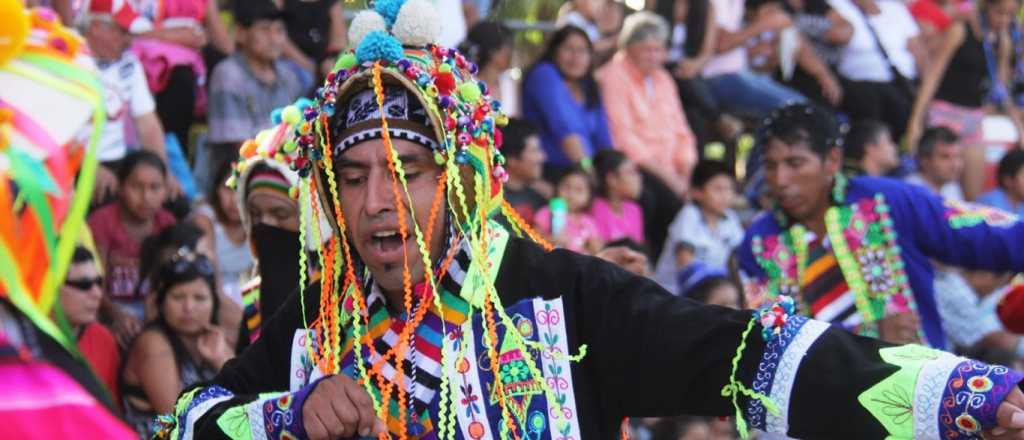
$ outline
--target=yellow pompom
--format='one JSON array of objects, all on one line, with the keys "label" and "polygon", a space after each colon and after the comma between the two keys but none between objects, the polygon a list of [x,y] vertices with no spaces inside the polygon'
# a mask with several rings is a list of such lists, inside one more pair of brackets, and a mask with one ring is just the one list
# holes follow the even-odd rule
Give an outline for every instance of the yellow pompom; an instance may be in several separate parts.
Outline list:
[{"label": "yellow pompom", "polygon": [[21,1],[17,0],[0,0],[0,66],[6,63],[20,54],[29,34],[30,20],[28,15]]},{"label": "yellow pompom", "polygon": [[294,126],[301,122],[301,115],[298,109],[292,105],[288,105],[282,112],[282,120],[289,125]]}]

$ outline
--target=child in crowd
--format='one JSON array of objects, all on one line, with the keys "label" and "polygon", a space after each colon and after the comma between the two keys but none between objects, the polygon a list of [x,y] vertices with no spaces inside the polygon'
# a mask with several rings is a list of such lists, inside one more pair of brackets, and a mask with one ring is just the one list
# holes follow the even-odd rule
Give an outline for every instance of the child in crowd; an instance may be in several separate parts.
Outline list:
[{"label": "child in crowd", "polygon": [[594,199],[590,213],[596,222],[600,238],[607,243],[627,237],[637,243],[644,243],[643,224],[643,213],[640,206],[635,201],[640,195],[642,188],[642,179],[635,163],[626,158],[624,154],[616,150],[602,150],[596,154],[593,161],[599,197]]},{"label": "child in crowd", "polygon": [[678,294],[676,279],[677,267],[674,252],[677,242],[686,241],[694,246],[694,261],[725,270],[729,256],[733,249],[741,243],[744,232],[743,227],[737,215],[731,208],[736,195],[735,180],[732,170],[722,162],[705,160],[699,162],[694,170],[692,181],[693,203],[688,204],[681,209],[669,227],[668,234],[664,248],[656,266],[655,279],[670,292]]},{"label": "child in crowd", "polygon": [[117,176],[120,183],[117,201],[97,210],[89,216],[88,221],[99,255],[107,274],[102,310],[112,323],[112,329],[122,347],[139,332],[144,315],[144,297],[135,289],[139,279],[140,247],[145,238],[159,232],[175,223],[175,218],[170,212],[162,208],[166,189],[167,169],[159,156],[146,150],[138,150],[126,156]]},{"label": "child in crowd", "polygon": [[679,293],[701,303],[724,306],[737,309],[741,308],[739,287],[728,275],[723,269],[697,262],[690,265],[678,274]]},{"label": "child in crowd", "polygon": [[213,254],[212,258],[218,274],[218,281],[223,293],[241,308],[241,287],[252,272],[254,262],[247,234],[242,222],[234,190],[226,185],[226,181],[232,176],[233,162],[224,162],[214,175],[213,183],[208,190],[206,201],[197,207],[193,220],[203,233],[203,240],[212,245]]},{"label": "child in crowd", "polygon": [[573,167],[559,179],[557,186],[557,198],[553,199],[549,205],[544,207],[536,214],[534,222],[541,231],[551,237],[554,244],[576,252],[592,254],[600,250],[602,246],[596,223],[589,213],[592,195],[591,185],[588,174],[581,168]]},{"label": "child in crowd", "polygon": [[60,289],[60,304],[63,315],[77,339],[77,346],[82,355],[86,359],[98,378],[107,388],[114,402],[121,402],[118,390],[118,376],[121,358],[117,343],[112,333],[97,320],[102,294],[103,277],[92,253],[84,247],[79,246],[75,248],[66,278]]},{"label": "child in crowd", "polygon": [[[546,160],[546,155],[540,143],[540,139],[534,126],[522,119],[512,118],[506,126],[502,128],[503,142],[501,151],[507,162],[505,167],[508,173],[508,180],[504,186],[504,198],[526,222],[532,222],[538,210],[547,204],[550,196],[550,185],[542,179],[543,164]],[[538,189],[538,182],[547,185],[546,194]]]}]

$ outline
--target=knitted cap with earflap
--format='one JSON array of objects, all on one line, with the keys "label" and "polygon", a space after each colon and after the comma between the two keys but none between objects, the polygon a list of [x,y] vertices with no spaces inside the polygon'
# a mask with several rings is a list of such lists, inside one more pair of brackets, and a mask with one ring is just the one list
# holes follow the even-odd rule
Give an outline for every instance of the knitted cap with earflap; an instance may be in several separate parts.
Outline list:
[{"label": "knitted cap with earflap", "polygon": [[[252,231],[252,222],[246,204],[250,191],[250,180],[254,177],[253,173],[259,170],[266,170],[280,175],[286,183],[285,194],[295,200],[300,210],[299,215],[302,222],[309,234],[305,234],[304,247],[308,250],[317,250],[322,242],[328,240],[332,235],[332,229],[327,219],[317,205],[311,203],[312,194],[308,192],[308,184],[303,188],[303,180],[293,168],[294,161],[299,158],[295,142],[296,126],[288,121],[294,122],[295,118],[284,113],[299,111],[298,108],[305,108],[312,104],[310,100],[302,98],[292,105],[276,111],[270,117],[275,126],[261,131],[254,138],[244,142],[239,151],[239,157],[226,184],[235,189],[236,202],[242,224],[246,231]],[[314,231],[310,227],[314,224],[318,225],[318,229]]]},{"label": "knitted cap with earflap", "polygon": [[[488,86],[474,77],[477,67],[456,50],[433,44],[440,32],[441,18],[428,0],[377,0],[370,9],[358,13],[349,27],[349,40],[355,49],[342,54],[311,104],[285,107],[281,119],[295,127],[295,154],[290,145],[285,150],[295,158],[288,160],[302,180],[301,186],[320,196],[309,202],[322,206],[336,234],[321,247],[320,309],[311,326],[319,352],[312,353],[314,365],[324,374],[337,373],[343,353],[350,349],[357,363],[355,378],[373,398],[376,415],[387,421],[392,414],[386,401],[403,402],[409,398],[403,386],[377,388],[385,376],[379,365],[362,365],[362,352],[376,348],[363,337],[369,329],[366,286],[370,274],[346,238],[346,226],[333,163],[350,148],[369,142],[386,150],[401,241],[414,241],[425,266],[424,280],[413,280],[407,263],[403,269],[405,306],[425,300],[433,304],[419,310],[435,309],[443,315],[440,294],[420,297],[436,291],[453,255],[465,252],[469,261],[464,273],[493,271],[498,265],[492,243],[508,239],[509,232],[530,238],[551,249],[504,200],[502,190],[506,177],[501,128],[507,123],[499,102],[491,97]],[[446,231],[421,231],[416,221],[406,222],[409,196],[403,164],[393,143],[397,138],[429,149],[441,172],[428,218],[447,218]],[[496,319],[508,328],[517,328],[503,308],[492,278],[482,277],[457,293],[465,303],[467,319]],[[457,408],[444,370],[454,364],[454,359],[442,359],[440,411],[436,423],[438,438],[451,438]],[[519,332],[507,332],[500,348],[497,339],[490,340],[490,350],[516,348],[530,361],[532,350]],[[394,362],[399,365],[406,361],[411,331],[397,336]],[[448,258],[429,246],[433,233],[447,234]],[[499,399],[506,426],[525,422],[512,420],[508,399]],[[391,431],[403,439],[410,433],[400,420]],[[499,213],[509,220],[512,231],[507,231],[493,219]],[[543,383],[539,385],[552,402],[557,402],[552,390]],[[442,337],[440,353],[452,342]],[[408,212],[414,219],[429,213]]]}]

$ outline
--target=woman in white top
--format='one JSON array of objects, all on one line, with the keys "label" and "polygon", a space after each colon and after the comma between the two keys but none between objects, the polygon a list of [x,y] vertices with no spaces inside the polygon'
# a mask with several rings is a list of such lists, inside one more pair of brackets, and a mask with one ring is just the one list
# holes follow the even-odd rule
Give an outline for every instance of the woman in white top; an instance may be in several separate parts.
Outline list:
[{"label": "woman in white top", "polygon": [[892,131],[893,139],[901,138],[911,111],[916,87],[912,84],[925,69],[926,48],[921,40],[918,26],[904,3],[897,0],[829,0],[830,6],[846,19],[853,26],[854,32],[851,39],[841,51],[837,67],[845,92],[842,108],[854,121],[871,119],[885,122]]},{"label": "woman in white top", "polygon": [[204,232],[203,240],[212,241],[214,252],[214,263],[217,269],[217,277],[224,295],[241,306],[241,287],[252,272],[253,258],[247,234],[242,222],[233,190],[224,184],[231,175],[232,161],[221,165],[214,177],[213,184],[207,194],[207,200],[197,208],[194,214],[194,222]]}]

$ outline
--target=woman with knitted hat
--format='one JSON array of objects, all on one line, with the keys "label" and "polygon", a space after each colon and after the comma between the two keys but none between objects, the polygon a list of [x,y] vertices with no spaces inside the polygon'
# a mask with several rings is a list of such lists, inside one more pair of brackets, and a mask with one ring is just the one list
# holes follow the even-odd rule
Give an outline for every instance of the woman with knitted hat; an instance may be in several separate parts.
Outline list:
[{"label": "woman with knitted hat", "polygon": [[[315,438],[604,439],[618,437],[623,417],[677,414],[736,415],[741,434],[755,428],[807,438],[904,439],[956,435],[967,439],[984,429],[1000,428],[997,438],[1024,438],[1024,394],[1014,388],[1024,375],[918,346],[891,347],[796,315],[792,299],[784,299],[756,313],[702,305],[666,294],[659,286],[603,261],[547,246],[502,201],[501,107],[473,77],[473,67],[458,52],[430,44],[441,21],[426,0],[380,0],[352,22],[350,40],[358,49],[341,57],[313,105],[286,109],[281,118],[295,122],[295,137],[280,149],[302,176],[298,189],[299,206],[321,206],[335,233],[317,252],[323,269],[319,282],[298,291],[297,301],[285,303],[263,327],[261,338],[207,385],[183,392],[173,414],[161,418],[167,438]],[[499,212],[511,218],[511,231],[491,219]]]}]

